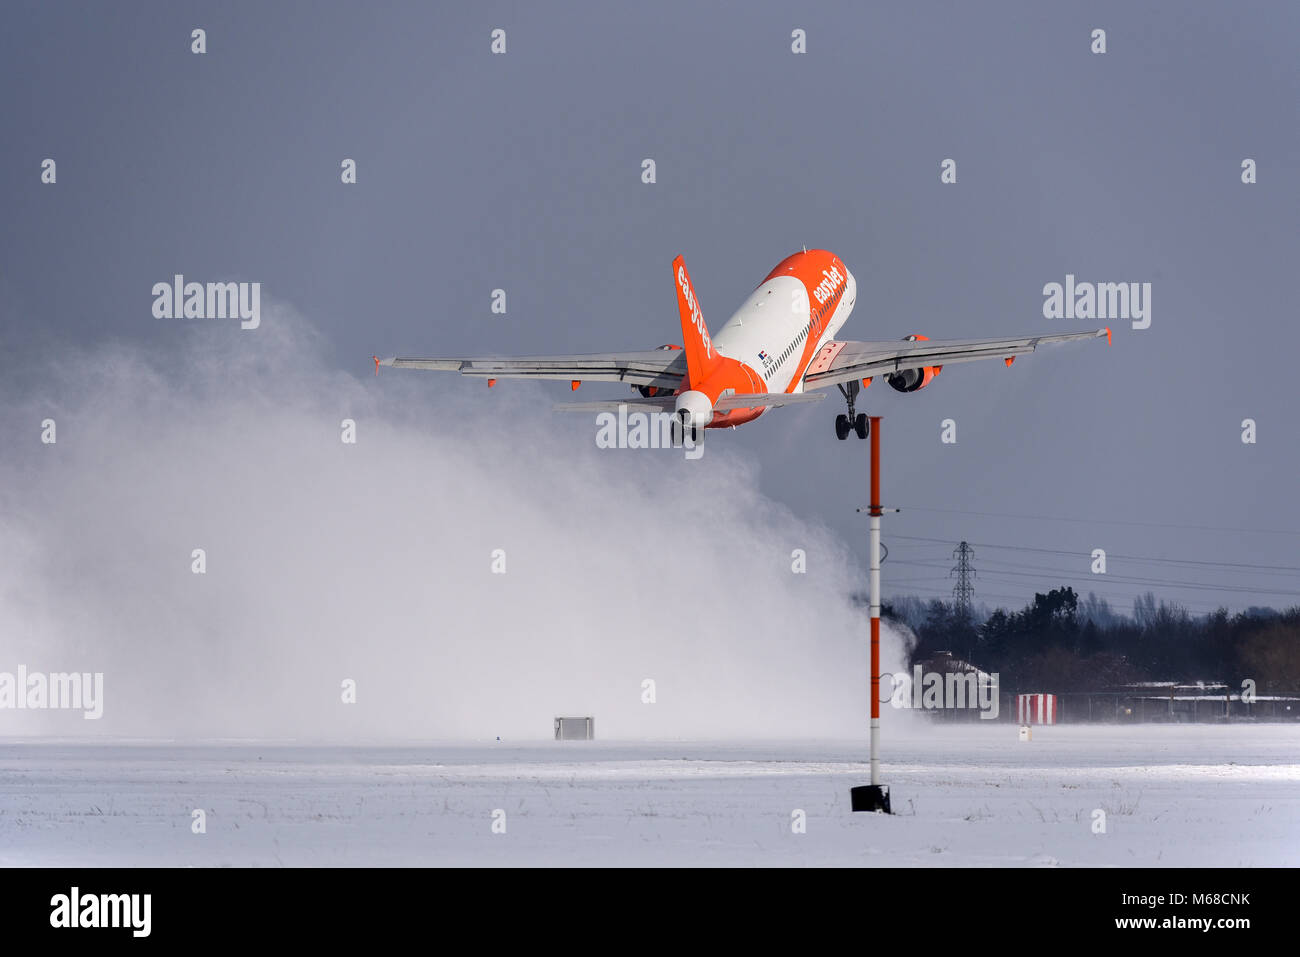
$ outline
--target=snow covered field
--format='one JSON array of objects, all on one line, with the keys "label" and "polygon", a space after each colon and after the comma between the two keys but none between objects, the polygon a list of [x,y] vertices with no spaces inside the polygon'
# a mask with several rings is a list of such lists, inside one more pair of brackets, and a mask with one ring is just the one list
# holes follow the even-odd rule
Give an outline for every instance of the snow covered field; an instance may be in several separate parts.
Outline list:
[{"label": "snow covered field", "polygon": [[[553,742],[311,747],[292,743],[176,743],[0,741],[0,865],[289,865],[793,865],[1224,866],[1295,865],[1300,859],[1300,727],[1273,725],[1035,728],[1033,742],[1018,743],[1014,725],[980,725],[917,728],[885,743],[883,780],[893,788],[894,817],[849,812],[849,787],[866,782],[865,745],[853,742]],[[192,810],[206,812],[206,834],[191,833]],[[794,811],[806,813],[806,834],[791,831]],[[1093,833],[1096,809],[1105,811],[1105,834]],[[504,811],[505,833],[493,833],[496,810]]]}]

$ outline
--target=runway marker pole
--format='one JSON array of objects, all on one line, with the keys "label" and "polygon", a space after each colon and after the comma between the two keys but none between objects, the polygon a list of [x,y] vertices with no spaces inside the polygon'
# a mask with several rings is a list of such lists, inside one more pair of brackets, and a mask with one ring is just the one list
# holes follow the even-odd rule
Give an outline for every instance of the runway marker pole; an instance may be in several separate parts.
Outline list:
[{"label": "runway marker pole", "polygon": [[891,813],[888,787],[880,784],[879,770],[880,664],[879,648],[880,632],[880,520],[882,513],[880,490],[880,416],[870,417],[869,579],[870,633],[870,785],[851,789],[852,811],[871,811]]},{"label": "runway marker pole", "polygon": [[871,785],[879,786],[879,688],[880,666],[879,654],[880,602],[880,527],[881,521],[879,471],[879,416],[871,419],[869,544],[870,606],[870,656],[871,690],[870,757]]}]

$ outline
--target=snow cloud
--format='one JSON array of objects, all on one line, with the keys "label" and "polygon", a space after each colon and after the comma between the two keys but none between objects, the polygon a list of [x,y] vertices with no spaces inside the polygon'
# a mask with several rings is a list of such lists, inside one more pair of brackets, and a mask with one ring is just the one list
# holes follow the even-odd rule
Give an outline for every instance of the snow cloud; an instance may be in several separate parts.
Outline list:
[{"label": "snow cloud", "polygon": [[[753,461],[728,450],[727,434],[710,435],[703,458],[689,462],[678,451],[598,449],[593,418],[550,415],[556,389],[505,381],[494,390],[450,376],[387,370],[378,378],[330,369],[313,326],[282,303],[264,302],[262,326],[252,334],[212,327],[177,328],[186,345],[165,361],[141,348],[104,348],[54,360],[21,395],[6,395],[0,501],[0,671],[103,673],[102,720],[51,710],[0,710],[0,734],[244,737],[316,740],[546,738],[556,715],[594,715],[599,738],[677,738],[866,735],[866,620],[847,598],[866,578],[844,542],[866,527],[833,530],[808,524],[762,494]],[[883,668],[899,666],[899,644],[889,633]],[[809,487],[835,478],[810,462]],[[41,422],[54,419],[56,442],[41,443]],[[350,418],[356,442],[342,441]]]}]

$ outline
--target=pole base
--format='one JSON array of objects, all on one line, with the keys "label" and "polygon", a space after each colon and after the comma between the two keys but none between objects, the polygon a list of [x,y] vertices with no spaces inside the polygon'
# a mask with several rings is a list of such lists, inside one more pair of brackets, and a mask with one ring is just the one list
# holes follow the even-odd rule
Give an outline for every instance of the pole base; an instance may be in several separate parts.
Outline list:
[{"label": "pole base", "polygon": [[851,794],[852,812],[874,812],[888,814],[892,813],[888,786],[882,785],[867,785],[851,788]]}]

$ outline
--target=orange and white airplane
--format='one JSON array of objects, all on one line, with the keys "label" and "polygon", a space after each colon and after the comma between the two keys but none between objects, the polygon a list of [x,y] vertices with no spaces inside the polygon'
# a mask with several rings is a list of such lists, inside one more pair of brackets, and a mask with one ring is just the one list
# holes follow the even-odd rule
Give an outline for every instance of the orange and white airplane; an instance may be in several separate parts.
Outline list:
[{"label": "orange and white airplane", "polygon": [[769,408],[825,398],[819,390],[837,386],[847,402],[847,413],[836,416],[836,436],[843,441],[851,431],[866,439],[869,429],[868,417],[855,411],[856,396],[879,374],[898,392],[914,392],[928,385],[946,364],[1001,357],[1009,367],[1016,356],[1032,352],[1041,344],[1110,337],[1110,329],[1060,335],[968,340],[932,340],[918,334],[887,341],[848,341],[834,339],[856,303],[857,283],[843,262],[828,250],[803,250],[781,261],[713,336],[706,327],[697,296],[681,256],[672,261],[684,345],[666,345],[654,350],[580,355],[509,358],[373,358],[378,366],[449,371],[487,378],[490,388],[500,378],[569,380],[573,391],[584,381],[616,381],[630,384],[640,398],[557,405],[560,411],[617,412],[622,405],[637,410],[673,413],[673,428],[697,438],[699,429],[733,427],[757,418]]}]

